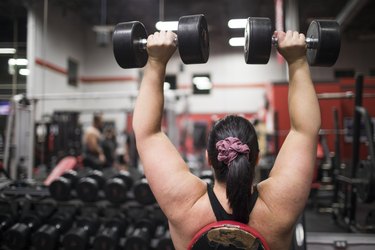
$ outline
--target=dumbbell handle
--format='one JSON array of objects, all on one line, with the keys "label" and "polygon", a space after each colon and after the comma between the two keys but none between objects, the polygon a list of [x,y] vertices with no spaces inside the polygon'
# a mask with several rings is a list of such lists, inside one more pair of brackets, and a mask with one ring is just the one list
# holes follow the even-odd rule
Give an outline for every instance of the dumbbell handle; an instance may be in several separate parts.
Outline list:
[{"label": "dumbbell handle", "polygon": [[[135,43],[135,44],[139,44],[140,48],[144,50],[148,49],[147,48],[147,39],[138,39],[140,40],[136,40]],[[177,36],[174,40],[174,41],[176,44],[177,47],[178,45],[178,41]]]},{"label": "dumbbell handle", "polygon": [[[317,49],[318,43],[319,42],[318,38],[313,38],[307,37],[306,39],[305,37],[305,42],[307,46],[308,49]],[[278,46],[278,38],[274,36],[272,36],[272,43],[274,46]]]}]

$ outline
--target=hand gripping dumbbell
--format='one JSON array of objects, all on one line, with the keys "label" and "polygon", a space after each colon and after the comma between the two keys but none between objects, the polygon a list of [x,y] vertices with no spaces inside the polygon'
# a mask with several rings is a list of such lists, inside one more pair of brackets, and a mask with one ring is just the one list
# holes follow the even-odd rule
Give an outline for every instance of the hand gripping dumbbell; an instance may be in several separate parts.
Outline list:
[{"label": "hand gripping dumbbell", "polygon": [[129,225],[128,221],[123,214],[118,214],[107,220],[104,224],[99,230],[94,240],[93,245],[93,249],[96,250],[114,250],[118,248],[119,243],[120,239],[125,233]]},{"label": "hand gripping dumbbell", "polygon": [[[148,58],[147,49],[147,33],[143,24],[137,21],[127,22],[116,24],[113,35],[113,50],[116,61],[123,68],[137,68],[145,66]],[[209,56],[209,38],[207,24],[204,15],[181,16],[178,23],[177,40],[178,47],[181,59],[186,64],[206,63]]]},{"label": "hand gripping dumbbell", "polygon": [[99,223],[97,219],[93,218],[86,217],[82,217],[77,220],[77,222],[76,227],[73,228],[67,233],[65,235],[62,242],[63,248],[66,250],[79,250],[86,249],[90,241],[90,237],[94,235],[97,231],[99,227]]},{"label": "hand gripping dumbbell", "polygon": [[127,200],[127,193],[131,188],[133,184],[133,180],[129,172],[127,171],[122,170],[117,174],[113,177],[107,180],[104,187],[104,191],[106,199],[110,201],[111,203],[118,204],[123,202]]},{"label": "hand gripping dumbbell", "polygon": [[[341,44],[340,26],[335,20],[313,20],[309,26],[306,36],[307,53],[306,54],[308,62],[311,66],[332,66],[336,61],[339,55]],[[267,64],[269,60],[272,45],[277,46],[277,39],[273,35],[271,20],[269,18],[253,17],[248,17],[247,24],[245,30],[245,43],[244,50],[245,60],[247,64]]]},{"label": "hand gripping dumbbell", "polygon": [[141,178],[141,179],[137,181],[134,185],[133,189],[134,197],[136,201],[143,205],[150,205],[155,203],[157,201],[156,200],[153,194],[146,178]]},{"label": "hand gripping dumbbell", "polygon": [[52,217],[48,222],[39,228],[33,236],[33,246],[37,249],[43,249],[48,250],[53,249],[57,249],[58,244],[59,240],[59,237],[69,230],[73,223],[73,218],[75,214],[76,208],[68,208],[66,209],[62,209],[54,215]]},{"label": "hand gripping dumbbell", "polygon": [[60,201],[66,201],[70,199],[71,197],[72,192],[75,188],[75,186],[79,178],[78,173],[74,170],[69,170],[65,172],[61,175],[61,176],[52,182],[49,186],[49,190],[50,194],[55,200]]},{"label": "hand gripping dumbbell", "polygon": [[124,249],[130,250],[145,249],[149,249],[150,247],[151,239],[153,238],[155,231],[155,225],[154,221],[147,219],[142,219],[135,224],[134,229],[127,238]]}]

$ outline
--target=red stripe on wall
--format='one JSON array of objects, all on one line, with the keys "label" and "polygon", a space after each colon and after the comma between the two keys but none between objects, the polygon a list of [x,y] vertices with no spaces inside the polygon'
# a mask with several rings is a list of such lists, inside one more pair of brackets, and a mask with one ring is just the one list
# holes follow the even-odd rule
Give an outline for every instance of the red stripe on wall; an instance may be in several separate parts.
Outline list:
[{"label": "red stripe on wall", "polygon": [[125,77],[81,77],[80,80],[83,83],[95,83],[112,82],[129,81],[135,81],[139,80],[135,77],[127,76],[123,76]]},{"label": "red stripe on wall", "polygon": [[55,65],[51,63],[38,58],[35,61],[36,64],[49,69],[58,73],[64,74],[67,75],[67,70],[59,66]]},{"label": "red stripe on wall", "polygon": [[[273,84],[270,83],[258,83],[250,84],[252,83],[242,84],[217,84],[213,83],[213,88],[218,89],[236,88],[264,88]],[[185,84],[178,87],[180,89],[188,89],[192,88],[192,85],[186,84]]]},{"label": "red stripe on wall", "polygon": [[[139,80],[136,77],[128,76],[113,77],[101,76],[91,77],[84,76],[80,77],[80,82],[84,84],[98,83],[111,82],[122,82],[135,81]],[[67,70],[63,68],[52,63],[51,63],[39,58],[38,57],[35,61],[36,64],[46,68],[57,73],[63,74],[66,75],[68,74]]]}]

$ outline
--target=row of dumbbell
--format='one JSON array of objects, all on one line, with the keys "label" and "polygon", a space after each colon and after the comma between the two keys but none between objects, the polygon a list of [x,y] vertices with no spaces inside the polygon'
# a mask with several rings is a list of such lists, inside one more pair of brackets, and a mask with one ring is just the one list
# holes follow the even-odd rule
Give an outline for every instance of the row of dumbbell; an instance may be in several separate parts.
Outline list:
[{"label": "row of dumbbell", "polygon": [[145,178],[134,181],[132,177],[128,171],[120,171],[116,173],[110,170],[106,171],[92,170],[88,172],[84,171],[80,172],[73,170],[69,170],[50,184],[49,189],[51,197],[58,201],[65,201],[77,198],[85,202],[95,202],[101,199],[105,199],[115,204],[119,204],[133,198],[139,202],[140,204],[147,205],[155,203],[155,199]]},{"label": "row of dumbbell", "polygon": [[156,206],[153,207],[154,211],[147,210],[139,206],[129,208],[127,212],[116,210],[106,210],[107,216],[103,218],[98,217],[98,208],[88,209],[83,213],[79,213],[77,208],[73,206],[60,207],[56,210],[37,207],[33,210],[24,213],[19,219],[15,216],[8,213],[0,213],[0,239],[1,245],[7,249],[17,250],[30,249],[52,250],[57,249],[81,250],[88,249],[104,250],[123,249],[133,250],[140,249],[174,249],[170,236],[166,221],[160,209]]}]

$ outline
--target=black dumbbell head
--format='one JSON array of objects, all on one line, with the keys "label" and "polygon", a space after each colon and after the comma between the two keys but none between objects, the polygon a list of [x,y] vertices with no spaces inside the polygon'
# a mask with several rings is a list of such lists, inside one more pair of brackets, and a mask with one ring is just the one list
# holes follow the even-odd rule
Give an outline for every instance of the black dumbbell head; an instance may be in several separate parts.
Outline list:
[{"label": "black dumbbell head", "polygon": [[317,39],[317,44],[312,48],[307,49],[307,57],[308,61],[311,66],[333,66],[338,58],[341,46],[341,42],[340,27],[336,20],[313,20],[310,25],[307,32],[306,37],[307,38]]},{"label": "black dumbbell head", "polygon": [[92,202],[96,201],[98,197],[99,187],[99,186],[96,180],[90,177],[86,177],[82,178],[78,181],[76,189],[78,197],[83,201],[88,202]]},{"label": "black dumbbell head", "polygon": [[57,229],[55,226],[44,224],[33,236],[33,246],[37,249],[43,250],[55,249],[58,239],[58,234]]},{"label": "black dumbbell head", "polygon": [[62,176],[52,182],[49,186],[49,191],[51,196],[56,200],[61,201],[65,201],[70,199],[73,185],[72,186],[72,181],[65,177]]},{"label": "black dumbbell head", "polygon": [[108,180],[105,185],[104,190],[106,197],[106,199],[113,203],[117,204],[126,201],[127,197],[127,193],[130,189],[132,187],[133,181],[130,175],[127,171],[123,171],[116,175],[115,177]]},{"label": "black dumbbell head", "polygon": [[21,223],[16,223],[18,224],[13,225],[9,230],[5,232],[3,242],[4,240],[4,243],[9,249],[16,250],[24,249],[28,243],[29,239],[30,231],[31,231],[29,227],[25,224]]},{"label": "black dumbbell head", "polygon": [[247,24],[245,30],[245,39],[244,52],[245,60],[247,64],[267,64],[269,60],[272,46],[272,26],[270,18],[252,17],[247,18]]},{"label": "black dumbbell head", "polygon": [[84,228],[76,228],[67,233],[63,239],[63,245],[64,249],[75,250],[77,250],[86,249],[87,243],[88,245],[89,236],[88,231]]},{"label": "black dumbbell head", "polygon": [[155,203],[156,201],[155,197],[154,196],[146,179],[144,178],[143,178],[136,183],[133,188],[134,196],[136,201],[143,205],[150,205]]},{"label": "black dumbbell head", "polygon": [[120,67],[127,69],[128,68],[139,68],[145,66],[148,58],[147,50],[143,48],[139,41],[142,39],[147,39],[147,33],[145,28],[143,24],[137,21],[132,22],[127,22],[116,24],[113,35],[113,50],[115,58]]},{"label": "black dumbbell head", "polygon": [[209,36],[207,23],[204,15],[191,15],[189,16],[184,16],[179,19],[177,35],[178,35],[178,47],[181,59],[186,64],[192,64],[205,63],[208,61],[209,53]]}]

